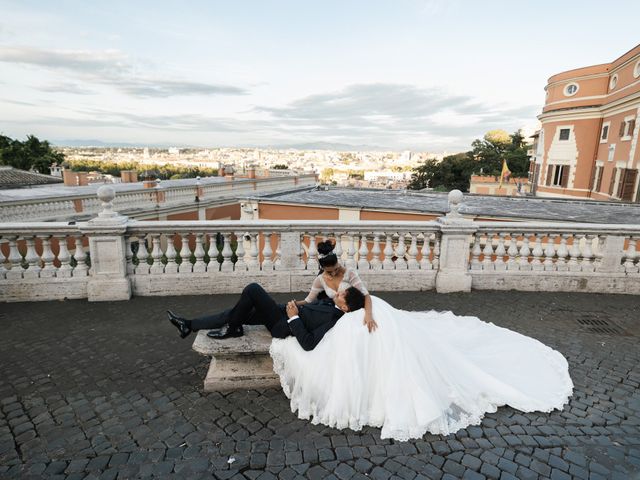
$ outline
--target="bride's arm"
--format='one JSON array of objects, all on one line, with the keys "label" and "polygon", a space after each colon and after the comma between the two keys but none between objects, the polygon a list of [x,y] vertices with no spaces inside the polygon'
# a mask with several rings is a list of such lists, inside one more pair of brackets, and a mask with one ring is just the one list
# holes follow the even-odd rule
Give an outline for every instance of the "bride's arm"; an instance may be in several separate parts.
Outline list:
[{"label": "bride's arm", "polygon": [[365,312],[363,324],[366,325],[370,333],[371,333],[377,329],[377,324],[373,318],[372,313],[372,305],[371,298],[368,293],[365,297],[365,304],[364,308]]},{"label": "bride's arm", "polygon": [[305,299],[301,301],[296,301],[296,304],[299,306],[307,304],[312,302],[317,299],[318,293],[324,290],[321,279],[319,274],[314,280],[311,288],[309,293]]},{"label": "bride's arm", "polygon": [[363,323],[368,329],[370,333],[371,333],[377,329],[377,324],[373,318],[372,309],[372,304],[370,295],[363,282],[356,271],[353,269],[348,269],[348,282],[362,292],[365,297],[365,304],[364,308],[365,312]]}]

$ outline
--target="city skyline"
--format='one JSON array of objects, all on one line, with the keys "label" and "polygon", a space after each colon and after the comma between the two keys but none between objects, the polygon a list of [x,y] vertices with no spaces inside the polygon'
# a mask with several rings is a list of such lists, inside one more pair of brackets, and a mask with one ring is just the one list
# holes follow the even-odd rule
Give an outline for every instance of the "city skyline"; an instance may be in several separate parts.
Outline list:
[{"label": "city skyline", "polygon": [[[384,2],[325,3],[317,6],[287,2],[236,4],[195,2],[183,9],[176,3],[118,2],[105,6],[70,1],[54,4],[0,1],[3,17],[0,21],[0,133],[19,138],[31,133],[54,142],[92,140],[108,143],[194,146],[283,147],[301,145],[345,145],[399,150],[462,151],[487,130],[499,128],[512,132],[521,127],[532,128],[544,102],[544,86],[549,76],[575,67],[610,61],[635,46],[634,23],[640,12],[640,5],[623,1],[624,14],[591,1],[575,6],[541,2],[534,11],[524,2],[496,1],[490,9],[470,1],[404,0],[391,5]],[[584,26],[597,21],[602,35],[596,36]]]}]

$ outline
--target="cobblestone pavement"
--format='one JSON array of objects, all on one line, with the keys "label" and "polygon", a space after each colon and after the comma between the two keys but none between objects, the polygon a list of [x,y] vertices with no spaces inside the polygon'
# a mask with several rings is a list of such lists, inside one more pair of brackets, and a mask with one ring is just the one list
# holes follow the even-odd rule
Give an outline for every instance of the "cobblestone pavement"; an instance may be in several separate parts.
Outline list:
[{"label": "cobblestone pavement", "polygon": [[[236,296],[135,298],[128,302],[90,303],[83,301],[0,304],[0,478],[220,478],[291,478],[386,479],[390,478],[479,479],[565,479],[640,478],[640,321],[637,317],[638,297],[605,295],[504,292],[473,292],[468,294],[400,293],[380,295],[394,305],[411,310],[450,309],[459,314],[471,314],[537,338],[567,356],[576,388],[570,403],[562,412],[524,414],[506,407],[486,416],[480,426],[470,427],[448,437],[429,435],[420,440],[401,443],[380,439],[378,428],[367,428],[360,432],[315,426],[292,415],[287,399],[279,389],[234,392],[227,394],[201,392],[208,361],[191,350],[191,339],[181,341],[163,313],[167,307],[193,315],[232,305]],[[577,321],[604,319],[615,323],[622,333],[607,334],[587,332]],[[278,295],[282,302],[292,295]]]}]

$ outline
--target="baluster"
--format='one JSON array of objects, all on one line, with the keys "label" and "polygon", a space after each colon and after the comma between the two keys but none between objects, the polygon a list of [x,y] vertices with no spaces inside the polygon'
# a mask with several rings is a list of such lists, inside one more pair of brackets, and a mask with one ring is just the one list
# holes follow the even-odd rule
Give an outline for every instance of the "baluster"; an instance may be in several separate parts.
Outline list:
[{"label": "baluster", "polygon": [[[206,272],[207,266],[204,261],[205,252],[203,246],[203,233],[195,233],[195,248],[194,252],[195,258],[195,262],[193,266],[193,273],[202,273]],[[238,237],[240,238],[239,243],[240,245],[242,242],[242,237]]]},{"label": "baluster", "polygon": [[586,272],[591,272],[595,271],[594,255],[592,250],[593,240],[595,235],[588,234],[585,235],[584,246],[582,253],[582,258],[580,263],[581,271]]},{"label": "baluster", "polygon": [[383,253],[384,253],[384,259],[382,264],[382,268],[386,270],[391,270],[395,268],[395,265],[392,258],[394,251],[392,245],[392,233],[385,233],[386,237],[385,246]]},{"label": "baluster", "polygon": [[418,253],[417,242],[417,234],[410,232],[407,234],[410,235],[411,239],[410,245],[407,254],[408,257],[407,266],[409,270],[416,270],[420,268],[420,266],[417,260]]},{"label": "baluster", "polygon": [[[180,254],[181,262],[178,268],[178,274],[190,274],[193,270],[191,262],[191,251],[189,245],[189,232],[181,233],[181,247]],[[225,242],[228,242],[228,234],[225,234]],[[228,251],[231,251],[230,246]],[[229,254],[229,260],[231,255]]]},{"label": "baluster", "polygon": [[569,271],[575,272],[580,271],[579,256],[580,258],[580,243],[582,238],[584,238],[584,235],[573,234],[572,239],[572,243],[568,253],[569,255],[569,259],[567,264]]},{"label": "baluster", "polygon": [[[272,260],[273,252],[271,244],[271,233],[264,232],[264,245],[262,253],[263,257],[262,268],[263,271],[272,271],[274,268],[273,262]],[[315,237],[310,237],[312,240],[314,248],[315,248]],[[317,267],[317,259],[316,261],[316,269]]]},{"label": "baluster", "polygon": [[[307,253],[307,264],[306,266],[307,270],[314,271],[319,268],[319,264],[317,259],[318,251],[317,252],[315,233],[309,233],[309,245]],[[340,244],[340,240],[336,240],[336,248]]]},{"label": "baluster", "polygon": [[222,232],[222,265],[220,265],[220,272],[233,272],[233,262],[230,260],[233,255],[233,251],[231,248],[231,232]]},{"label": "baluster", "polygon": [[552,271],[556,269],[556,266],[554,262],[554,258],[556,254],[556,250],[554,244],[558,234],[547,234],[546,247],[544,250],[544,256],[545,258],[543,262],[545,272],[546,271]]},{"label": "baluster", "polygon": [[505,242],[505,238],[507,234],[504,232],[500,232],[498,235],[498,244],[496,248],[495,253],[496,258],[495,259],[494,266],[495,270],[502,271],[506,270],[506,264],[504,261],[504,256],[506,255]]},{"label": "baluster", "polygon": [[152,250],[151,255],[153,262],[150,268],[150,274],[164,274],[164,266],[162,262],[162,257],[163,253],[160,247],[160,234],[154,234],[151,234],[152,244]]},{"label": "baluster", "polygon": [[471,254],[472,258],[470,264],[470,269],[475,271],[482,270],[482,264],[479,259],[480,255],[482,254],[481,241],[482,234],[480,232],[476,232],[473,234],[474,238],[474,243]]},{"label": "baluster", "polygon": [[250,241],[249,258],[247,264],[248,271],[255,272],[260,270],[259,259],[258,260],[259,254],[257,243],[257,233],[250,233]]},{"label": "baluster", "polygon": [[532,233],[526,233],[526,232],[522,234],[523,237],[522,244],[519,250],[518,269],[522,271],[526,271],[531,270],[532,266],[529,262],[529,257],[531,253],[529,239]]},{"label": "baluster", "polygon": [[281,267],[281,258],[282,254],[281,247],[281,237],[279,233],[276,237],[276,239],[277,243],[275,253],[274,270],[279,270]]},{"label": "baluster", "polygon": [[27,248],[25,260],[29,265],[27,269],[23,274],[23,278],[38,278],[42,269],[40,265],[40,257],[37,253],[35,246],[35,236],[30,236],[24,240],[26,240]]},{"label": "baluster", "polygon": [[421,270],[430,270],[433,268],[430,257],[431,249],[430,240],[431,234],[423,232],[422,234],[422,245],[420,251],[420,256],[421,256],[419,264]]},{"label": "baluster", "polygon": [[345,267],[355,269],[356,267],[356,263],[354,257],[356,252],[355,245],[355,234],[352,232],[347,235],[348,240],[347,257],[345,264]]},{"label": "baluster", "polygon": [[10,264],[10,268],[6,273],[6,279],[20,279],[23,277],[23,273],[24,269],[22,264],[23,258],[19,250],[17,243],[18,236],[8,236],[9,242],[9,251],[8,260]]},{"label": "baluster", "polygon": [[360,244],[358,252],[358,263],[357,261],[358,270],[367,270],[370,268],[368,260],[368,246],[367,237],[366,233],[362,233],[360,237]]},{"label": "baluster", "polygon": [[177,234],[174,232],[169,234],[165,234],[166,245],[165,254],[167,262],[164,268],[164,272],[168,274],[174,274],[179,272],[179,266],[176,260],[177,252],[174,241]]},{"label": "baluster", "polygon": [[635,264],[636,258],[638,254],[636,248],[636,241],[633,236],[628,237],[629,245],[625,253],[625,260],[623,265],[625,273],[638,273],[638,268]]},{"label": "baluster", "polygon": [[490,232],[486,233],[485,245],[483,251],[484,258],[482,264],[484,270],[494,270],[494,265],[492,260],[493,250],[493,239],[494,233]]},{"label": "baluster", "polygon": [[343,232],[336,232],[335,235],[335,244],[334,253],[336,254],[337,258],[340,262],[342,262],[343,250],[342,244],[342,240]]},{"label": "baluster", "polygon": [[39,236],[42,243],[42,253],[41,258],[44,264],[44,266],[40,273],[40,278],[51,277],[55,277],[57,269],[54,264],[55,256],[51,248],[50,241],[51,236],[49,235]]},{"label": "baluster", "polygon": [[432,263],[433,267],[434,270],[438,270],[439,266],[440,248],[440,237],[437,231],[433,234],[434,241],[433,254],[433,259]]},{"label": "baluster", "polygon": [[371,250],[372,258],[370,262],[370,266],[372,270],[382,270],[382,263],[380,260],[381,249],[380,248],[380,232],[373,232],[373,245]]},{"label": "baluster", "polygon": [[506,267],[507,267],[507,270],[518,270],[518,264],[516,260],[518,254],[518,250],[517,243],[518,234],[513,232],[509,234],[509,246],[507,251],[508,259]]},{"label": "baluster", "polygon": [[138,237],[138,250],[137,254],[138,264],[136,265],[135,272],[136,275],[145,275],[149,274],[150,267],[148,263],[149,253],[147,247],[146,239],[146,235],[141,235],[143,236]]},{"label": "baluster", "polygon": [[595,258],[594,265],[597,272],[600,268],[604,254],[603,253],[603,248],[606,236],[602,235],[595,235],[596,243],[596,249],[594,253]]},{"label": "baluster", "polygon": [[536,271],[540,271],[544,270],[544,266],[542,262],[542,256],[544,252],[542,248],[541,239],[543,235],[535,233],[534,236],[535,240],[535,244],[532,252],[533,258],[531,264],[532,270]]},{"label": "baluster", "polygon": [[[244,258],[245,254],[244,243],[244,232],[235,232],[236,240],[236,256],[237,258],[235,266],[235,272],[247,272],[247,265]],[[194,270],[195,272],[195,265]]]},{"label": "baluster", "polygon": [[[125,236],[125,252],[126,266],[127,276],[135,274],[135,266],[133,262],[133,256],[134,258],[132,247],[132,243],[131,236]],[[66,241],[65,244],[66,247]],[[60,254],[59,257],[60,259]]]},{"label": "baluster", "polygon": [[220,265],[218,259],[219,251],[217,247],[217,233],[211,233],[207,235],[209,239],[209,244],[207,254],[209,258],[209,262],[207,265],[207,272],[216,272],[220,271]]},{"label": "baluster", "polygon": [[569,271],[569,266],[566,259],[569,254],[569,251],[567,247],[567,240],[572,234],[561,234],[560,239],[561,243],[557,250],[557,264],[556,262],[557,271]]},{"label": "baluster", "polygon": [[406,249],[405,240],[405,233],[399,231],[398,236],[398,242],[395,251],[396,262],[395,263],[396,269],[401,270],[405,270],[408,268],[406,259],[405,258]]},{"label": "baluster", "polygon": [[[0,241],[0,279],[2,279],[6,278],[6,274],[8,270],[5,265],[8,261],[8,257],[5,257],[4,252],[3,254],[2,247],[3,243],[4,242]],[[1,240],[3,238],[1,237],[0,237]]]},{"label": "baluster", "polygon": [[58,240],[59,250],[57,257],[60,263],[60,267],[57,269],[56,276],[62,278],[70,278],[73,274],[73,270],[70,264],[71,256],[67,246],[67,240],[66,235],[61,235],[54,237]]}]

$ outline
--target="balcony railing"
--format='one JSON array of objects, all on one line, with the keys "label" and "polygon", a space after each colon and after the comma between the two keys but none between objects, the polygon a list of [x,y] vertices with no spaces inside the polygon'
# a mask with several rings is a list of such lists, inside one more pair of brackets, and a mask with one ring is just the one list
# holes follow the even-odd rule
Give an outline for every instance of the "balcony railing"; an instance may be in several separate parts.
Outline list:
[{"label": "balcony railing", "polygon": [[273,292],[307,291],[318,270],[317,242],[329,238],[336,242],[335,252],[346,266],[357,269],[372,291],[393,290],[417,291],[435,289],[445,292],[474,289],[499,289],[625,293],[640,294],[640,225],[554,224],[538,222],[472,222],[458,217],[456,203],[451,213],[437,221],[416,222],[390,221],[135,221],[113,213],[113,195],[102,195],[103,210],[96,219],[74,225],[63,223],[0,223],[0,301],[76,298],[96,300],[125,299],[133,295],[209,294],[238,292],[246,283],[257,281]]},{"label": "balcony railing", "polygon": [[[160,184],[157,188],[140,188],[122,191],[114,200],[115,209],[122,212],[137,210],[152,210],[164,207],[174,207],[178,205],[194,205],[197,198],[200,205],[210,201],[233,198],[259,193],[266,193],[286,190],[298,187],[313,187],[316,183],[316,175],[303,175],[272,178],[240,179],[183,186],[169,186]],[[100,202],[93,193],[90,194],[70,195],[7,201],[0,202],[0,222],[40,221],[70,219],[97,215],[101,209]]]}]

